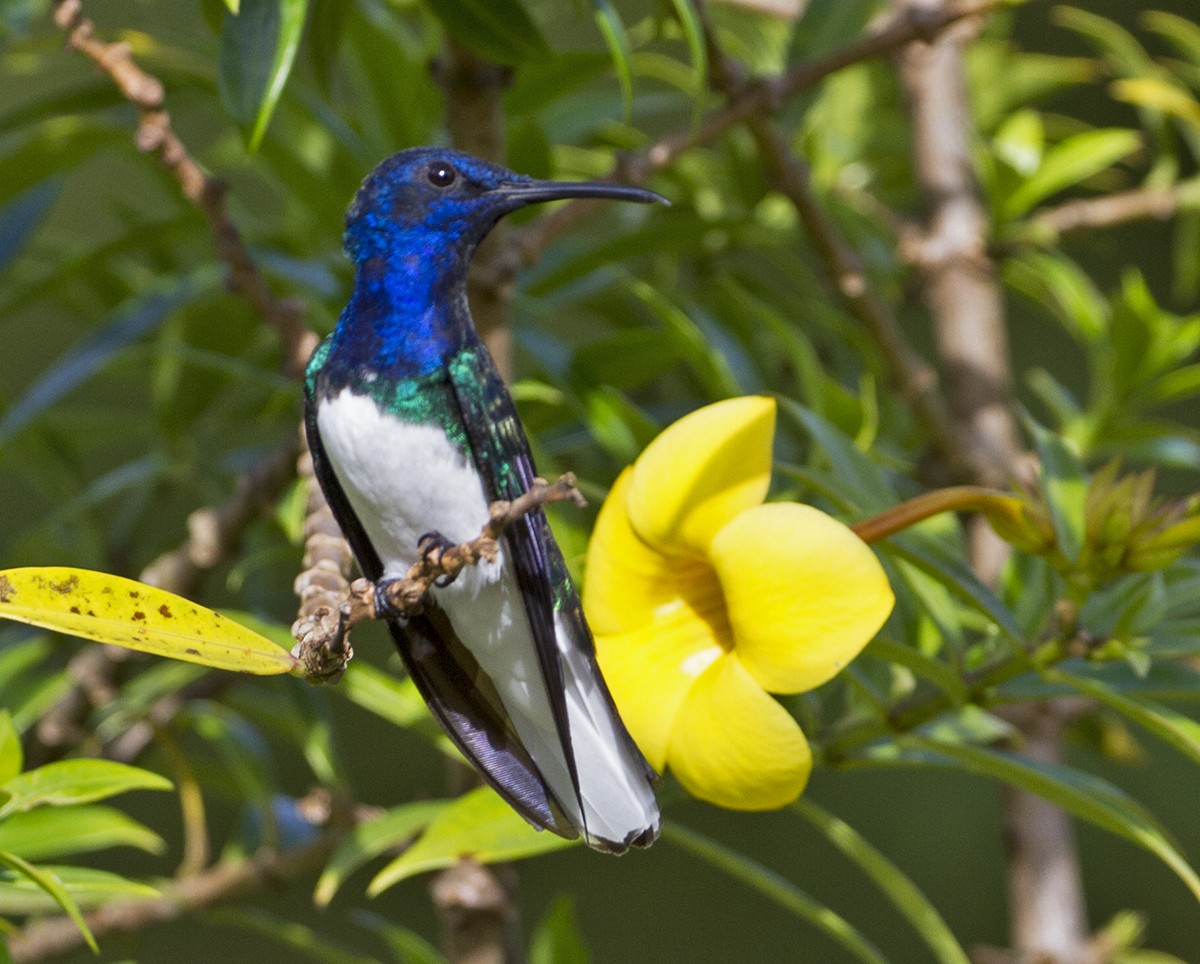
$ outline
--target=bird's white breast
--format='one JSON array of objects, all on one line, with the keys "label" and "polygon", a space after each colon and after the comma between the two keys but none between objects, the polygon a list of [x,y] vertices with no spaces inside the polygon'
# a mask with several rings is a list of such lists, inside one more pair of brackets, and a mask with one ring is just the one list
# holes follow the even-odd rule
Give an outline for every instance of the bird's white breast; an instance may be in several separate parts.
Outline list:
[{"label": "bird's white breast", "polygon": [[418,556],[417,545],[422,535],[435,530],[456,544],[475,538],[488,519],[488,507],[478,472],[440,426],[407,422],[382,410],[372,398],[345,391],[319,403],[317,419],[321,440],[331,466],[359,520],[383,564],[385,577],[402,577]]}]

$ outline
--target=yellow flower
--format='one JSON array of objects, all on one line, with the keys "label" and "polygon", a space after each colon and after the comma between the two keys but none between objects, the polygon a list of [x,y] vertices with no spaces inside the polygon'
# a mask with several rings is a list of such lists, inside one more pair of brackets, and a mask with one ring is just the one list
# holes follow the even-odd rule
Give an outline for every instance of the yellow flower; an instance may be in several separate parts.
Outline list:
[{"label": "yellow flower", "polygon": [[879,631],[895,600],[877,558],[849,528],[811,507],[793,503],[762,503],[769,488],[776,405],[771,398],[753,396],[728,400],[699,409],[667,428],[618,479],[601,510],[588,552],[584,604],[596,637],[599,662],[626,725],[651,764],[661,773],[668,766],[692,795],[729,808],[755,810],[779,808],[797,798],[807,781],[812,765],[808,743],[794,719],[769,693],[794,694],[815,688],[844,668]]}]

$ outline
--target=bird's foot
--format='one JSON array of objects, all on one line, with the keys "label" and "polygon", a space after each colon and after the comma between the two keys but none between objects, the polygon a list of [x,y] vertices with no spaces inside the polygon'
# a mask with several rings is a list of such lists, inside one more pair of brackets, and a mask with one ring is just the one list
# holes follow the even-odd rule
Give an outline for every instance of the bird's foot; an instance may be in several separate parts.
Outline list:
[{"label": "bird's foot", "polygon": [[391,587],[404,580],[394,578],[392,579],[381,579],[374,584],[374,596],[375,610],[378,617],[401,622],[405,622],[409,616],[409,612],[395,605],[391,600]]},{"label": "bird's foot", "polygon": [[[433,530],[422,535],[418,541],[418,548],[423,559],[428,563],[436,565],[442,554],[456,545],[437,530]],[[444,588],[450,585],[457,577],[457,573],[444,576],[435,581],[433,585],[438,588]]]}]

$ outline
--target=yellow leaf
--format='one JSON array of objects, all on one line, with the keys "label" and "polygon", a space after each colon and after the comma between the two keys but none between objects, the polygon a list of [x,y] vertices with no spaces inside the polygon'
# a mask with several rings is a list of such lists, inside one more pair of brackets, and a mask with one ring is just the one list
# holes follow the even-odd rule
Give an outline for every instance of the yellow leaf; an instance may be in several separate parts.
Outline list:
[{"label": "yellow leaf", "polygon": [[290,673],[298,663],[288,652],[262,636],[217,613],[177,595],[129,579],[93,571],[62,567],[35,567],[0,571],[0,617],[9,619],[113,645],[231,671],[265,675]]}]

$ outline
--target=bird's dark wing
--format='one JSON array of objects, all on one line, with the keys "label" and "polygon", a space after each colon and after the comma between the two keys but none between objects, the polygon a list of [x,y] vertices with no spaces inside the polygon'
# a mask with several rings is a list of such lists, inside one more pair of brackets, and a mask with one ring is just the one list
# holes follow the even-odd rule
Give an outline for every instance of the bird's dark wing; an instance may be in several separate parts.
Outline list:
[{"label": "bird's dark wing", "polygon": [[[531,823],[572,839],[579,835],[553,796],[518,738],[490,680],[458,638],[449,620],[431,596],[426,598],[422,613],[411,616],[404,624],[389,620],[389,628],[398,651],[419,692],[452,741],[496,791]],[[317,378],[306,379],[305,402],[305,426],[314,472],[334,516],[347,540],[365,577],[376,582],[383,573],[382,563],[335,475],[324,450],[317,422]]]},{"label": "bird's dark wing", "polygon": [[[450,366],[450,381],[458,401],[475,462],[487,486],[488,500],[514,500],[532,488],[536,475],[528,443],[510,395],[484,346],[462,349]],[[581,792],[575,755],[570,745],[570,727],[555,622],[555,593],[571,595],[571,600],[559,600],[569,617],[570,610],[580,610],[559,550],[542,510],[536,510],[511,523],[504,535],[505,549],[512,562],[535,644],[553,715],[576,796]],[[584,636],[590,646],[590,635],[584,627]]]}]

